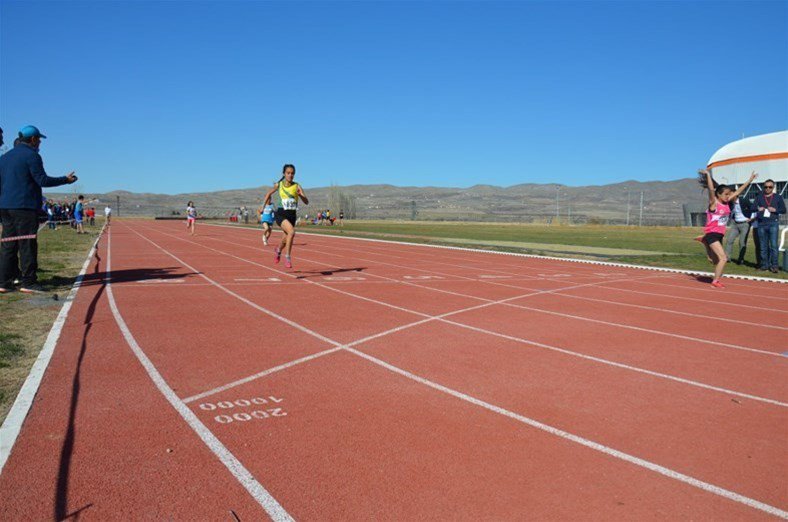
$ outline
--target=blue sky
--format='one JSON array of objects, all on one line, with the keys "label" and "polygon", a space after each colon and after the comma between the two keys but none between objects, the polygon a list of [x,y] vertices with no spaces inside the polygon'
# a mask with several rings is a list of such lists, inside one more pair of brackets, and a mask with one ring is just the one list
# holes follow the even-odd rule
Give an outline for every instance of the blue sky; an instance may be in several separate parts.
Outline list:
[{"label": "blue sky", "polygon": [[742,137],[788,128],[788,2],[500,2],[344,1],[340,2],[168,1],[49,2],[6,0],[0,1],[0,123],[9,142],[22,124],[36,124],[48,137],[41,150],[50,176],[77,170],[83,192],[101,192],[118,189],[140,192],[179,193],[270,185],[286,162],[298,166],[297,179],[306,187],[378,183],[425,186],[510,185],[529,182],[557,182],[569,185],[603,184],[627,180],[667,180],[690,176],[723,144]]}]

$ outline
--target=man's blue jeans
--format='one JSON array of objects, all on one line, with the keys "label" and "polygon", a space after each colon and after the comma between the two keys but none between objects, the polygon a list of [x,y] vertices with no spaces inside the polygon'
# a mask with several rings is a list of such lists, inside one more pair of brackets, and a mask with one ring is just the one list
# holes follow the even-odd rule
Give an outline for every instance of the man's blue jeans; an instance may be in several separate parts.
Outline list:
[{"label": "man's blue jeans", "polygon": [[757,228],[760,240],[761,258],[761,268],[774,268],[778,267],[778,237],[779,225],[777,221],[760,221]]}]

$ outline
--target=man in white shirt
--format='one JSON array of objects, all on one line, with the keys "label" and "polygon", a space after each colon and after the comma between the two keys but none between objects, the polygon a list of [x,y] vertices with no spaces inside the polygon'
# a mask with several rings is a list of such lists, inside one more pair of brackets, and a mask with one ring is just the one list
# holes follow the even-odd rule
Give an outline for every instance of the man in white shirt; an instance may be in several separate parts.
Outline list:
[{"label": "man in white shirt", "polygon": [[104,210],[106,224],[109,225],[110,223],[111,217],[111,213],[112,211],[110,206],[106,206]]},{"label": "man in white shirt", "polygon": [[739,255],[732,261],[741,265],[745,254],[750,226],[752,210],[747,200],[738,197],[728,203],[731,209],[731,218],[728,223],[728,229],[726,235],[725,246],[725,250],[728,260],[731,261],[731,254],[734,242],[738,237],[740,242]]}]

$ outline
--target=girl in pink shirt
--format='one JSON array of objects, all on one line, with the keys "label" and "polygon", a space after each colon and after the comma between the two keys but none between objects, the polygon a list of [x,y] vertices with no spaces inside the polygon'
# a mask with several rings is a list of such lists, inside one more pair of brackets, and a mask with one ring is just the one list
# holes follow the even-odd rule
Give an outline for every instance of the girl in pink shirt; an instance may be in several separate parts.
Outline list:
[{"label": "girl in pink shirt", "polygon": [[749,180],[734,191],[730,186],[717,184],[713,179],[711,170],[707,168],[699,171],[699,184],[709,191],[709,203],[706,214],[706,224],[704,228],[704,235],[698,239],[704,244],[709,261],[715,265],[714,276],[711,285],[716,288],[725,288],[720,280],[727,260],[727,256],[724,251],[722,241],[731,212],[729,202],[739,196],[758,175],[753,171]]}]

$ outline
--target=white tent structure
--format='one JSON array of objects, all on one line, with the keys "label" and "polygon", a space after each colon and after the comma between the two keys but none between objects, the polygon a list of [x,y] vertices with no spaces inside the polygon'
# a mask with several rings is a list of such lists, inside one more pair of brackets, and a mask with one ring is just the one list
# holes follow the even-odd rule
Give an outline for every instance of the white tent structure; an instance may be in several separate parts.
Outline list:
[{"label": "white tent structure", "polygon": [[715,180],[720,183],[730,185],[739,185],[745,182],[752,171],[758,172],[758,178],[755,183],[759,184],[768,179],[773,179],[777,184],[777,192],[784,194],[788,185],[788,130],[745,138],[728,144],[719,149],[709,160],[707,166],[712,169]]}]

